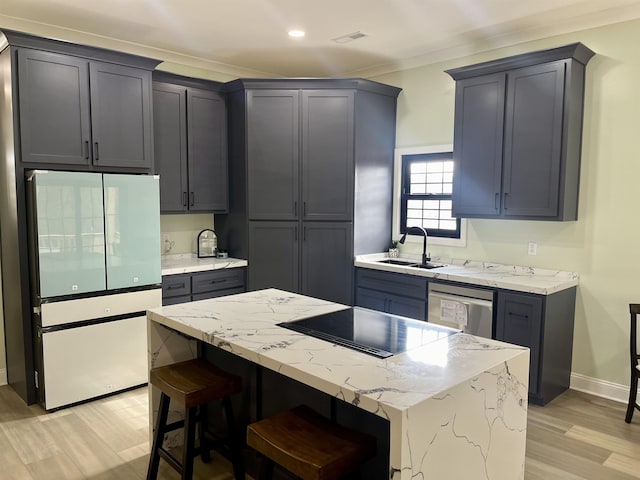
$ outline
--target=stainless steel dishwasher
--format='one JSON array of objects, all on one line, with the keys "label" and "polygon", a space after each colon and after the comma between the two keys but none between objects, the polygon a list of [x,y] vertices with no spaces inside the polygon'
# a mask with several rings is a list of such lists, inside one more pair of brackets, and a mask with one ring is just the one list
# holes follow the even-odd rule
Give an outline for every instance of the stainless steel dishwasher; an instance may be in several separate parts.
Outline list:
[{"label": "stainless steel dishwasher", "polygon": [[470,287],[465,287],[434,282],[428,282],[428,314],[427,321],[433,323],[459,329],[471,334],[492,339],[493,323],[493,308],[494,292],[490,290]]}]

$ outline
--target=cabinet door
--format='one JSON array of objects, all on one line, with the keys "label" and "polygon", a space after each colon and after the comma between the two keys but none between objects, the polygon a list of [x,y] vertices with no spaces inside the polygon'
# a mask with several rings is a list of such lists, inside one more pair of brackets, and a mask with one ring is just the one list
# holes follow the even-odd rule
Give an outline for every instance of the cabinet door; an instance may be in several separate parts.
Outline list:
[{"label": "cabinet door", "polygon": [[383,312],[386,312],[387,304],[387,298],[384,293],[374,290],[358,287],[356,290],[356,294],[355,305]]},{"label": "cabinet door", "polygon": [[387,301],[386,312],[394,314],[404,316],[420,320],[426,320],[427,317],[426,312],[426,302],[417,299],[391,294],[387,294]]},{"label": "cabinet door", "polygon": [[162,212],[183,212],[187,210],[188,201],[187,154],[186,87],[157,82],[153,82],[153,88],[154,146],[155,170],[160,177],[160,207]]},{"label": "cabinet door", "polygon": [[481,216],[485,217],[498,216],[500,212],[500,204],[505,85],[505,74],[497,74],[461,80],[456,83],[454,141],[454,157],[455,171],[452,197],[453,201],[452,212],[454,216]]},{"label": "cabinet door", "polygon": [[17,54],[18,60],[18,84],[22,161],[47,164],[82,165],[90,165],[90,152],[89,147],[91,141],[89,99],[89,65],[87,61],[79,58],[27,49],[20,49]]},{"label": "cabinet door", "polygon": [[298,218],[298,204],[299,190],[298,186],[299,158],[299,90],[247,91],[247,130],[248,208],[249,218],[253,220],[293,220]]},{"label": "cabinet door", "polygon": [[563,111],[564,98],[565,60],[516,70],[508,74],[505,131],[503,205],[504,216],[543,216],[554,217],[558,215]]},{"label": "cabinet door", "polygon": [[301,293],[314,297],[348,305],[352,305],[353,275],[353,225],[349,223],[304,222],[302,229],[302,286]]},{"label": "cabinet door", "polygon": [[228,208],[228,176],[227,153],[226,114],[225,103],[223,97],[217,93],[203,90],[189,89],[187,93],[188,134],[189,184],[189,211],[208,211],[225,212]]},{"label": "cabinet door", "polygon": [[151,71],[107,63],[91,62],[90,67],[91,89],[91,111],[93,142],[93,161],[95,165],[114,167],[126,167],[144,169],[152,169],[152,159]]},{"label": "cabinet door", "polygon": [[353,91],[337,90],[302,91],[302,208],[303,220],[351,221],[353,217],[354,160],[354,95]]},{"label": "cabinet door", "polygon": [[250,291],[267,288],[276,288],[296,293],[299,292],[299,228],[297,222],[278,222],[252,221],[249,226],[249,252],[248,283]]},{"label": "cabinet door", "polygon": [[[510,343],[530,348],[530,365],[529,388],[530,394],[537,394],[539,390],[539,364],[541,343],[542,313],[542,298],[533,296],[499,291],[497,297],[496,339]],[[571,344],[566,346],[571,349]]]}]

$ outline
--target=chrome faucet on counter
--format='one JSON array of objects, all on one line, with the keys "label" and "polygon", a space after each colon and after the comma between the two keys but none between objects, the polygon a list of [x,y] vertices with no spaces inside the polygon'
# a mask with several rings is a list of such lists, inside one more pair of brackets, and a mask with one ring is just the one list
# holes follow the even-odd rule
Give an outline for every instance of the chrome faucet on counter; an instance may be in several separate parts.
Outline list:
[{"label": "chrome faucet on counter", "polygon": [[403,235],[399,241],[399,243],[404,244],[406,239],[407,234],[414,233],[418,233],[423,236],[422,265],[426,265],[431,259],[427,255],[426,251],[427,239],[427,233],[425,229],[421,227],[414,226],[412,227],[408,227],[406,232]]}]

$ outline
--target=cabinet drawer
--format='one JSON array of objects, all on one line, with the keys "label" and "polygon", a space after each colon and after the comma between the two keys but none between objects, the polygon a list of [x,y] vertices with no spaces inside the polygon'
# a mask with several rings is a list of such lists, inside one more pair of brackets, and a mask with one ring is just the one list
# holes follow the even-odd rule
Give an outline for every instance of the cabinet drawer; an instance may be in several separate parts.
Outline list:
[{"label": "cabinet drawer", "polygon": [[182,296],[191,294],[191,274],[177,274],[175,275],[166,275],[162,277],[162,294],[163,298],[170,297]]},{"label": "cabinet drawer", "polygon": [[357,286],[415,298],[425,301],[427,294],[427,279],[423,277],[417,277],[408,275],[362,268],[356,269],[356,284]]},{"label": "cabinet drawer", "polygon": [[227,289],[197,294],[192,295],[192,301],[196,301],[214,298],[242,293],[246,291],[242,286],[237,288]]},{"label": "cabinet drawer", "polygon": [[192,275],[192,287],[191,291],[195,298],[197,294],[235,288],[244,288],[245,284],[244,277],[244,268],[232,268],[230,269],[223,269],[214,271],[198,273]]}]

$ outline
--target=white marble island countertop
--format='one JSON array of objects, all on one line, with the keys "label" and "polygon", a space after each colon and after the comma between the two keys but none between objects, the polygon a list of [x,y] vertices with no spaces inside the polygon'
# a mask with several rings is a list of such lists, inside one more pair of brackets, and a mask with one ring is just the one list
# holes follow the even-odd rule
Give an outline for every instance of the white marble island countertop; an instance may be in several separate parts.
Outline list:
[{"label": "white marble island countertop", "polygon": [[[544,295],[549,295],[556,292],[577,286],[579,279],[578,273],[521,266],[439,257],[432,257],[430,262],[447,265],[441,268],[431,269],[425,269],[382,263],[378,262],[388,257],[386,253],[373,254],[357,256],[354,263],[355,267],[361,267],[413,275],[490,287]],[[414,261],[420,263],[419,256],[410,256],[400,258]]]},{"label": "white marble island countertop", "polygon": [[234,258],[216,258],[212,257],[206,258],[199,258],[194,254],[170,254],[161,256],[161,269],[162,275],[169,275],[185,273],[189,273],[228,268],[246,267],[248,263],[246,260]]},{"label": "white marble island countertop", "polygon": [[[158,308],[148,311],[150,362],[152,366],[182,359],[195,349],[187,344],[180,353],[177,346],[186,336],[215,346],[294,379],[390,421],[390,479],[430,478],[505,479],[523,478],[526,434],[527,392],[529,349],[460,333],[385,359],[381,359],[277,326],[279,322],[297,320],[347,308],[342,305],[274,289],[270,289],[213,299]],[[173,338],[165,327],[178,332]]]}]

